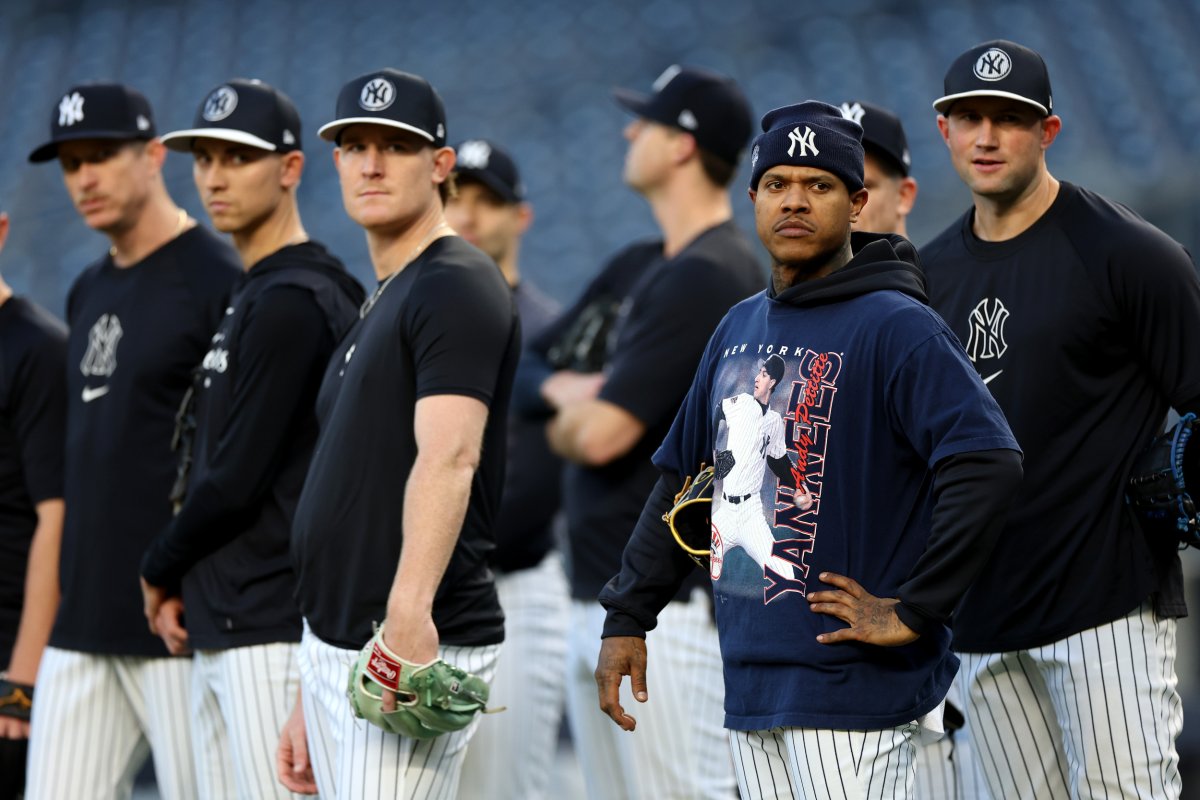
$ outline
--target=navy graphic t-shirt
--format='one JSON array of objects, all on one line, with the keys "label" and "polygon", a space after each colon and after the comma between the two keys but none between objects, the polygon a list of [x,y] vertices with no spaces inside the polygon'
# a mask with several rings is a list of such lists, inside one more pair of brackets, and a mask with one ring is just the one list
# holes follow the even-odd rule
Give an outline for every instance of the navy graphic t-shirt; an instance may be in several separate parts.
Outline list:
[{"label": "navy graphic t-shirt", "polygon": [[[949,631],[942,626],[904,647],[886,648],[863,644],[821,645],[815,636],[846,626],[838,619],[810,611],[806,593],[826,588],[816,577],[825,570],[851,577],[877,596],[895,598],[925,549],[931,526],[933,465],[959,453],[1018,448],[998,409],[945,324],[923,303],[898,291],[873,291],[854,297],[797,308],[764,292],[735,306],[716,331],[704,355],[687,398],[654,461],[661,471],[683,476],[725,450],[723,476],[714,485],[711,573],[726,685],[726,727],[747,731],[792,726],[834,729],[880,729],[911,722],[936,707],[946,695],[958,661],[949,651]],[[785,482],[769,467],[768,460],[786,459],[790,477]]]},{"label": "navy graphic t-shirt", "polygon": [[176,412],[225,310],[231,290],[241,271],[236,252],[207,229],[196,225],[135,264],[119,269],[108,256],[82,272],[68,295],[67,315],[70,331],[67,358],[68,409],[64,498],[66,505],[60,572],[62,598],[50,643],[59,648],[114,655],[166,656],[161,640],[148,632],[139,585],[139,566],[146,547],[171,520],[172,510],[168,498],[176,473],[176,456],[171,447]]}]

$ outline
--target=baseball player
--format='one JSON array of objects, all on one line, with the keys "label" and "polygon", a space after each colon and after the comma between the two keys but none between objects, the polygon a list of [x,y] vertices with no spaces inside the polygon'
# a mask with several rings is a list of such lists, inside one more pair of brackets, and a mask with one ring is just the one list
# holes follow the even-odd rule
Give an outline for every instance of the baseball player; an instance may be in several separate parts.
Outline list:
[{"label": "baseball player", "polygon": [[[174,653],[184,644],[195,652],[192,689],[193,742],[201,797],[290,797],[276,778],[273,755],[299,686],[297,653],[302,623],[293,599],[295,580],[288,555],[292,517],[316,439],[315,395],[332,350],[356,317],[364,295],[361,287],[322,246],[308,239],[295,200],[304,165],[299,114],[288,97],[261,81],[233,80],[214,88],[200,105],[192,128],[163,135],[167,148],[192,154],[195,185],[216,229],[231,235],[246,270],[195,377],[195,430],[185,499],[174,518],[147,550],[142,561],[142,586],[147,621]],[[179,618],[186,607],[186,630]]]},{"label": "baseball player", "polygon": [[813,501],[803,477],[787,455],[784,422],[779,413],[770,407],[772,394],[785,375],[784,359],[776,353],[765,358],[755,375],[752,394],[741,393],[721,400],[717,408],[717,420],[726,422],[726,448],[718,452],[715,460],[716,478],[722,481],[722,492],[712,511],[712,552],[710,556],[711,575],[714,580],[719,578],[724,559],[731,549],[739,546],[765,570],[769,569],[786,578],[794,577],[792,565],[785,559],[773,554],[774,537],[766,520],[761,500],[764,473],[768,465],[782,485],[793,487],[793,504],[802,511],[811,508]]},{"label": "baseball player", "polygon": [[[864,186],[869,192],[868,202],[851,230],[898,234],[907,238],[906,220],[913,207],[918,191],[917,181],[909,174],[911,162],[906,136],[901,120],[885,108],[864,101],[848,100],[840,105],[843,116],[860,124],[863,129],[864,164]],[[981,775],[971,765],[969,736],[957,701],[957,676],[947,699],[945,713],[946,736],[917,746],[915,794],[916,800],[954,800],[979,797],[984,792]]]},{"label": "baseball player", "polygon": [[[561,558],[554,547],[553,523],[560,504],[562,463],[549,449],[542,420],[511,414],[508,425],[508,453],[503,494],[495,525],[496,549],[493,554],[499,600],[505,615],[505,645],[497,663],[489,697],[490,705],[506,707],[506,712],[484,718],[471,741],[462,772],[460,796],[533,799],[545,797],[554,763],[563,710],[569,595]],[[498,264],[512,291],[524,337],[537,337],[558,314],[557,304],[537,289],[519,272],[519,244],[533,217],[516,164],[507,152],[489,140],[471,139],[456,146],[456,195],[446,202],[446,221],[467,241],[479,247]]]},{"label": "baseball player", "polygon": [[885,108],[860,100],[850,100],[842,103],[840,108],[844,117],[857,123],[863,128],[864,166],[864,188],[868,189],[869,199],[857,221],[852,226],[852,230],[899,234],[908,238],[906,220],[914,205],[918,194],[918,182],[910,175],[911,159],[906,136],[901,120]]},{"label": "baseball player", "polygon": [[[63,324],[33,302],[19,295],[0,277],[0,552],[0,663],[8,666],[0,675],[0,800],[16,800],[23,795],[31,708],[38,665],[50,634],[58,599],[57,565],[63,515],[62,466],[66,400],[65,369],[67,333]],[[0,211],[0,251],[9,233],[9,216]]]},{"label": "baseball player", "polygon": [[593,673],[604,614],[594,598],[620,565],[620,552],[656,479],[649,457],[668,427],[708,336],[730,305],[761,287],[762,273],[750,245],[734,224],[728,187],[753,126],[748,102],[732,79],[699,68],[672,66],[656,80],[652,95],[617,88],[615,99],[637,116],[624,131],[629,144],[624,167],[624,182],[648,200],[663,238],[633,244],[613,256],[572,308],[532,344],[531,358],[523,360],[515,396],[528,413],[554,414],[547,428],[551,446],[569,462],[565,472],[564,503],[568,527],[572,605],[568,656],[567,705],[573,740],[589,796],[596,798],[681,797],[728,797],[735,785],[721,729],[718,649],[707,582],[699,571],[677,594],[656,634],[673,658],[671,667],[658,671],[662,713],[634,737],[623,736],[595,709]]},{"label": "baseball player", "polygon": [[[957,665],[945,623],[994,543],[1007,505],[1021,478],[1019,450],[1001,414],[946,325],[924,303],[923,281],[911,245],[900,236],[850,232],[865,202],[861,129],[830,105],[811,101],[770,111],[752,151],[751,190],[758,233],[773,261],[771,288],[734,306],[717,328],[700,362],[691,389],[654,461],[662,473],[625,551],[621,570],[600,595],[608,616],[596,676],[602,709],[623,729],[640,727],[619,699],[622,676],[631,675],[635,697],[649,709],[658,699],[646,676],[662,669],[659,651],[641,638],[694,566],[663,529],[662,519],[685,475],[710,460],[718,447],[712,409],[719,398],[728,398],[757,360],[779,356],[785,371],[771,402],[786,423],[784,441],[813,498],[807,509],[798,508],[774,473],[764,481],[774,555],[791,563],[792,578],[761,567],[739,549],[729,552],[713,585],[724,666],[726,723],[742,798],[846,798],[911,797],[914,738],[940,727],[940,708]],[[724,480],[716,480],[714,498],[728,493]]]},{"label": "baseball player", "polygon": [[[423,77],[385,68],[353,79],[339,93],[336,119],[319,129],[322,138],[335,142],[334,159],[348,216],[364,228],[379,285],[360,308],[360,318],[331,358],[316,403],[321,432],[296,512],[292,546],[304,629],[300,652],[303,699],[284,732],[279,751],[279,776],[291,789],[305,788],[308,756],[322,797],[455,797],[465,749],[479,717],[464,729],[428,740],[404,737],[355,719],[345,695],[349,671],[380,622],[385,647],[413,665],[442,659],[490,681],[503,636],[503,619],[488,561],[493,549],[492,526],[503,480],[508,397],[519,351],[519,327],[510,292],[493,260],[457,236],[443,219],[444,195],[456,159],[448,146],[442,99]],[[395,694],[384,695],[384,712],[395,707]]]},{"label": "baseball player", "polygon": [[161,640],[147,630],[137,578],[142,552],[171,519],[170,493],[176,466],[170,445],[177,410],[222,316],[237,272],[236,253],[177,207],[167,193],[161,172],[166,150],[156,135],[152,108],[141,94],[121,84],[86,84],[68,89],[51,114],[51,139],[30,154],[31,162],[59,161],[68,193],[87,226],[109,237],[110,252],[79,274],[68,295],[67,408],[64,498],[66,505],[59,572],[62,595],[51,638],[38,671],[39,702],[33,708],[27,790],[30,798],[125,797],[150,745],[160,793],[166,798],[197,798],[187,698],[191,671],[190,658],[171,658]]},{"label": "baseball player", "polygon": [[1049,173],[1046,156],[1063,127],[1053,108],[1049,72],[1040,54],[1016,43],[996,39],[961,53],[946,72],[943,95],[934,104],[953,166],[972,193],[973,207],[921,251],[930,282],[932,304],[953,328],[1026,449],[1026,479],[994,556],[955,614],[954,647],[961,653],[963,696],[976,753],[993,797],[1179,797],[1180,779],[1175,741],[1182,724],[1174,670],[1176,617],[1185,613],[1175,541],[1148,540],[1134,525],[1122,499],[1131,464],[1161,426],[1168,407],[1200,412],[1200,363],[1189,345],[1200,337],[1200,289],[1190,257],[1181,246],[1128,209]]}]

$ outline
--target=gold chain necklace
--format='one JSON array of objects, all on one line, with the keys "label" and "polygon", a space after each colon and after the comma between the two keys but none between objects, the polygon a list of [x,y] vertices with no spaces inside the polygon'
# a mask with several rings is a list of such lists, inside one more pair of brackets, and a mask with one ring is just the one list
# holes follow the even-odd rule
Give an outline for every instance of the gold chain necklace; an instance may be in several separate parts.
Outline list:
[{"label": "gold chain necklace", "polygon": [[429,232],[426,236],[414,249],[406,261],[384,279],[370,297],[366,299],[360,309],[360,319],[365,319],[376,304],[383,293],[390,284],[408,265],[412,263],[433,240],[437,234],[444,230],[450,230],[450,226],[446,222],[442,221]]},{"label": "gold chain necklace", "polygon": [[[176,228],[169,239],[173,239],[179,236],[184,230],[189,220],[189,216],[185,210],[181,208],[178,211],[178,220]],[[114,244],[109,251],[110,256],[115,259],[117,256],[117,250]]]}]

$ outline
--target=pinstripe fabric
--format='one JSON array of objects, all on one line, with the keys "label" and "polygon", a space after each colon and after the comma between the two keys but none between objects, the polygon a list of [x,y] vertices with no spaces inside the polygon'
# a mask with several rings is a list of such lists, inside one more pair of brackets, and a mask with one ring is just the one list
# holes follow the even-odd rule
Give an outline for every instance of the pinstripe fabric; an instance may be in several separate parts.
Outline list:
[{"label": "pinstripe fabric", "polygon": [[963,654],[964,702],[976,745],[976,756],[993,797],[1052,798],[1179,798],[1181,785],[1175,741],[1182,727],[1182,710],[1174,668],[1176,620],[1158,618],[1148,603],[1127,616],[1036,649],[994,654]]},{"label": "pinstripe fabric", "polygon": [[728,731],[739,793],[744,800],[905,800],[911,797],[915,768],[915,738],[920,726],[913,724],[877,731],[858,731],[782,728],[760,731]]},{"label": "pinstripe fabric", "polygon": [[192,800],[198,796],[192,757],[189,706],[191,663],[189,659],[97,655],[51,648],[45,650],[37,678],[38,702],[34,704],[28,767],[27,799],[32,800],[105,800],[130,797],[133,779],[148,753],[152,754],[160,793],[164,800]]},{"label": "pinstripe fabric", "polygon": [[223,650],[200,651],[194,656],[192,690],[195,759],[201,796],[207,798],[290,798],[299,797],[284,789],[275,775],[274,757],[281,730],[291,710],[299,683],[298,645],[291,643],[271,643]]},{"label": "pinstripe fabric", "polygon": [[[914,789],[914,800],[989,800],[984,779],[972,754],[972,745],[969,725],[965,725],[962,729],[948,734],[937,741],[916,745],[916,771]],[[955,679],[948,694],[948,699],[961,709],[960,687],[961,673]]]},{"label": "pinstripe fabric", "polygon": [[507,711],[482,718],[468,749],[461,776],[460,796],[464,798],[494,798],[498,800],[537,800],[545,795],[556,755],[559,729],[564,707],[567,632],[569,617],[569,593],[560,555],[552,552],[537,567],[497,577],[496,585],[505,615],[505,641],[491,686],[489,705],[507,707]]},{"label": "pinstripe fabric", "polygon": [[[458,796],[459,776],[466,747],[478,724],[479,718],[464,730],[421,741],[388,733],[352,715],[346,693],[349,671],[359,652],[335,648],[319,640],[306,626],[300,646],[299,661],[308,746],[322,800],[359,800],[363,798],[395,800],[451,800]],[[440,657],[490,682],[501,645],[479,647],[440,647]]]},{"label": "pinstripe fabric", "polygon": [[594,674],[601,642],[600,635],[606,612],[599,604],[573,601],[567,685],[569,719],[577,757],[590,798],[655,798],[731,798],[736,790],[724,728],[722,661],[706,590],[696,588],[689,603],[672,602],[660,613],[658,628],[648,633],[647,704],[635,702],[627,679],[622,683],[621,704],[639,721],[633,734],[620,730],[599,708]]}]

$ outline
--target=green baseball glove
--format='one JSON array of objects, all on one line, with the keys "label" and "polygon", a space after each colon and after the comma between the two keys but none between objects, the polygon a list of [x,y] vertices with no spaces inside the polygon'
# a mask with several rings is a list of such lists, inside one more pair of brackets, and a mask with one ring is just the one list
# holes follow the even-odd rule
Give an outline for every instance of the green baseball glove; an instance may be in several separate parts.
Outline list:
[{"label": "green baseball glove", "polygon": [[[385,731],[418,739],[428,739],[467,727],[478,712],[485,711],[490,688],[485,681],[440,659],[421,665],[411,663],[395,655],[383,642],[383,626],[379,626],[374,636],[363,648],[349,675],[348,696],[353,713]],[[382,689],[388,689],[397,695],[396,710],[386,713],[382,707]]]}]

